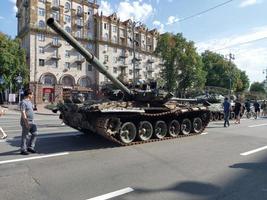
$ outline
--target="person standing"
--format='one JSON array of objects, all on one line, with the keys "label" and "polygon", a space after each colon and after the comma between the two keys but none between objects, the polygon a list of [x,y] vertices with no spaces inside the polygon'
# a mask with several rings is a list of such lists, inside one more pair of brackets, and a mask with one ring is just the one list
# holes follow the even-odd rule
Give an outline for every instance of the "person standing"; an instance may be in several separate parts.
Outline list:
[{"label": "person standing", "polygon": [[[33,97],[33,92],[29,89],[28,89],[24,91],[24,98],[20,105],[21,115],[21,122],[20,122],[22,129],[21,149],[21,152],[19,152],[23,155],[28,155],[30,151],[30,153],[36,153],[35,149],[35,145],[37,137],[37,127],[35,123],[34,122],[34,118],[33,105],[31,101]],[[31,136],[29,142],[27,147],[27,137],[30,132]]]},{"label": "person standing", "polygon": [[241,108],[242,110],[242,104],[237,100],[236,100],[234,108],[235,117],[236,119],[235,123],[238,124],[240,124],[241,110],[242,112]]},{"label": "person standing", "polygon": [[229,102],[227,97],[225,97],[223,105],[224,111],[224,126],[225,128],[227,124],[229,128],[230,125],[229,120],[229,118],[231,109],[230,108],[231,106]]},{"label": "person standing", "polygon": [[[2,134],[1,139],[6,139],[7,137],[7,135],[4,131],[0,125],[0,131]],[[5,112],[0,106],[0,117],[5,114]]]},{"label": "person standing", "polygon": [[260,115],[260,105],[257,101],[256,99],[253,105],[255,110],[256,116],[257,117],[261,116]]}]

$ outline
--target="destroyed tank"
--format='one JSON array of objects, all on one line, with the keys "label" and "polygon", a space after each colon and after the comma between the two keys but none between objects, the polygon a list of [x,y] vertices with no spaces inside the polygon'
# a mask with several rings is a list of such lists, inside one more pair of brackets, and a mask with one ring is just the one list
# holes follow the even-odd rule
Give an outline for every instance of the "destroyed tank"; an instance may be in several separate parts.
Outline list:
[{"label": "destroyed tank", "polygon": [[73,128],[86,133],[97,133],[108,139],[121,145],[130,145],[176,138],[186,136],[201,134],[208,124],[210,119],[210,111],[204,106],[185,106],[176,101],[171,99],[172,95],[168,93],[153,87],[149,90],[129,89],[117,79],[110,74],[94,55],[89,52],[82,46],[52,18],[47,20],[47,24],[64,39],[86,59],[97,70],[108,78],[118,90],[106,92],[111,96],[110,100],[105,99],[93,102],[75,103],[70,100],[58,104],[56,109],[60,111],[61,117],[65,124]]}]

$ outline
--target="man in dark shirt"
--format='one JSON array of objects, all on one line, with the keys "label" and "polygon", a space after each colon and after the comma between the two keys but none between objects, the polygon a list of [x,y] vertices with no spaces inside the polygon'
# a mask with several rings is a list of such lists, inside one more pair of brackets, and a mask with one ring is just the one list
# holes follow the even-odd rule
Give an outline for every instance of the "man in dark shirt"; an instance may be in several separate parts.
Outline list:
[{"label": "man in dark shirt", "polygon": [[226,127],[226,123],[229,127],[230,125],[229,120],[230,110],[231,110],[230,108],[231,106],[229,102],[227,97],[225,97],[223,105],[224,111],[224,127]]},{"label": "man in dark shirt", "polygon": [[[25,97],[23,101],[22,101],[20,105],[21,115],[21,122],[20,122],[22,129],[22,133],[21,150],[21,154],[24,155],[28,155],[30,151],[30,153],[36,153],[35,148],[34,150],[37,137],[37,127],[35,123],[34,122],[34,117],[33,106],[31,102],[32,97],[33,99],[33,94],[31,90],[29,89],[24,92]],[[31,137],[29,143],[27,148],[27,136],[30,132],[31,133]]]},{"label": "man in dark shirt", "polygon": [[245,107],[247,112],[250,112],[250,105],[251,107],[250,100],[248,98],[247,101],[245,103]]},{"label": "man in dark shirt", "polygon": [[255,112],[257,117],[259,117],[260,113],[260,106],[258,102],[257,101],[256,99],[253,105],[255,110]]}]

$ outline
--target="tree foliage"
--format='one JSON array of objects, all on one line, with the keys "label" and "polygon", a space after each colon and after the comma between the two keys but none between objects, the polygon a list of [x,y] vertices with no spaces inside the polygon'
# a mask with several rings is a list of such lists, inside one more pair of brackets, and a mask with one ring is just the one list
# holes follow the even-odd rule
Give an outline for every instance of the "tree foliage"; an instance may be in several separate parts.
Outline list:
[{"label": "tree foliage", "polygon": [[13,88],[17,88],[16,81],[16,76],[21,75],[23,79],[23,84],[27,84],[28,83],[29,71],[26,65],[26,55],[24,50],[20,48],[20,43],[18,39],[12,39],[2,33],[0,33],[0,74],[4,79],[4,84],[0,85],[1,89],[8,88],[10,87],[10,84]]},{"label": "tree foliage", "polygon": [[165,33],[160,36],[159,40],[157,45],[156,52],[163,60],[164,66],[162,71],[163,77],[166,81],[166,87],[168,91],[172,91],[179,90],[183,92],[190,88],[195,87],[200,87],[204,86],[206,73],[203,70],[203,64],[201,58],[196,51],[193,41],[188,41],[179,33],[175,35],[170,33]]},{"label": "tree foliage", "polygon": [[256,92],[265,94],[266,92],[264,88],[264,84],[263,83],[255,82],[251,84],[250,88],[250,92]]},{"label": "tree foliage", "polygon": [[236,92],[242,92],[248,89],[249,85],[249,81],[248,77],[245,72],[238,69],[234,63],[229,61],[226,59],[221,55],[214,52],[209,51],[205,51],[202,55],[202,60],[204,64],[204,69],[207,73],[206,87],[207,86],[213,86],[227,88],[232,90]]}]

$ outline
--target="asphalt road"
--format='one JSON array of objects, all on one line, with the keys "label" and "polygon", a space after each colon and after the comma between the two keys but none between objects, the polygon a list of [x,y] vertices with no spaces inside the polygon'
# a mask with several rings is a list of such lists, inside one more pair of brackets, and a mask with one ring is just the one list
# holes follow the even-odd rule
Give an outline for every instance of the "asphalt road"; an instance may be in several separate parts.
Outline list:
[{"label": "asphalt road", "polygon": [[6,115],[0,118],[0,124],[10,137],[5,141],[0,141],[0,200],[98,200],[107,199],[130,200],[138,199],[147,200],[253,200],[267,200],[267,119],[249,120],[243,119],[240,125],[231,124],[230,128],[223,128],[222,122],[212,122],[206,130],[207,134],[159,142],[127,147],[120,147],[96,135],[84,135],[72,129],[62,125],[57,116],[36,115],[39,132],[39,138],[37,142],[37,149],[39,153],[23,156],[19,154],[20,137],[19,114],[11,111]]}]

